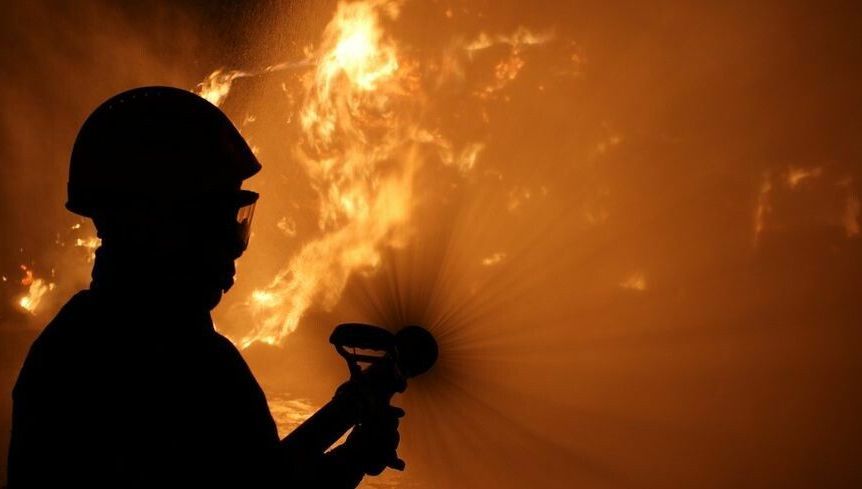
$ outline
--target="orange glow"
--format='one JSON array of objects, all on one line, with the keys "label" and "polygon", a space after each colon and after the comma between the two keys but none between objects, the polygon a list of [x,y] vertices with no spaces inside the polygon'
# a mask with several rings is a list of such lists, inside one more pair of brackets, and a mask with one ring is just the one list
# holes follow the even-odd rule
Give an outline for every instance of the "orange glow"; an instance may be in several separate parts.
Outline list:
[{"label": "orange glow", "polygon": [[[409,139],[418,129],[391,102],[407,92],[411,77],[410,70],[400,65],[396,45],[384,33],[381,23],[384,18],[393,19],[398,15],[397,2],[341,3],[325,31],[321,46],[314,55],[316,67],[304,77],[305,95],[299,117],[304,139],[296,152],[319,192],[320,214],[318,225],[322,235],[304,245],[266,289],[253,292],[251,302],[257,321],[255,328],[239,341],[243,347],[256,341],[277,344],[296,329],[305,311],[314,303],[331,308],[339,298],[348,278],[355,270],[374,269],[380,264],[379,245],[392,241],[409,217],[414,175],[421,163]],[[392,158],[400,162],[396,168],[386,168]],[[374,130],[383,133],[378,139],[371,136]],[[286,219],[280,229],[289,230]]]},{"label": "orange glow", "polygon": [[234,80],[238,78],[250,76],[250,74],[242,71],[234,70],[226,72],[220,69],[210,74],[207,78],[198,85],[196,93],[218,107],[227,96]]},{"label": "orange glow", "polygon": [[757,197],[757,202],[754,213],[754,244],[756,246],[759,239],[764,230],[766,224],[766,220],[771,208],[770,207],[769,197],[772,190],[772,183],[769,175],[764,175]]},{"label": "orange glow", "polygon": [[502,262],[506,258],[506,254],[503,252],[497,252],[487,257],[482,259],[481,263],[485,266],[494,266]]},{"label": "orange glow", "polygon": [[849,237],[854,237],[860,235],[860,225],[859,220],[862,209],[859,198],[851,195],[846,198],[846,205],[843,217],[843,223],[846,234]]},{"label": "orange glow", "polygon": [[35,277],[33,271],[24,265],[20,265],[20,269],[24,272],[24,276],[20,281],[21,285],[27,286],[27,293],[17,299],[17,305],[29,314],[35,315],[39,306],[46,294],[56,288],[54,283],[45,281],[44,279]]},{"label": "orange glow", "polygon": [[809,168],[795,167],[791,167],[788,171],[786,177],[786,183],[790,188],[794,188],[807,179],[819,177],[822,172],[822,168],[818,167]]},{"label": "orange glow", "polygon": [[82,248],[88,251],[88,256],[87,261],[92,263],[95,259],[95,253],[101,244],[101,240],[97,237],[93,236],[94,237],[80,238],[76,238],[74,245],[77,247]]},{"label": "orange glow", "polygon": [[645,275],[641,272],[635,272],[628,276],[625,280],[620,283],[620,287],[631,290],[642,292],[647,289],[647,284]]},{"label": "orange glow", "polygon": [[[682,2],[614,4],[599,1],[497,2],[397,0],[346,0],[330,2],[218,2],[228,14],[203,2],[168,2],[144,9],[127,2],[84,2],[59,21],[54,4],[12,1],[2,20],[8,40],[2,115],[0,339],[12,352],[2,365],[16,366],[35,334],[73,293],[88,286],[98,241],[91,224],[64,211],[69,147],[87,114],[108,96],[132,86],[163,84],[191,89],[222,109],[242,133],[264,168],[243,186],[260,194],[249,247],[238,261],[236,282],[213,312],[219,331],[236,344],[261,383],[282,436],[326,402],[349,373],[326,339],[335,324],[363,320],[393,329],[415,323],[427,327],[440,341],[440,363],[394,401],[405,408],[401,449],[408,470],[365,480],[363,488],[688,487],[825,487],[851,485],[857,480],[861,370],[862,186],[857,13],[851,2],[825,7],[808,2]],[[175,270],[158,270],[158,277],[175,278]]]}]

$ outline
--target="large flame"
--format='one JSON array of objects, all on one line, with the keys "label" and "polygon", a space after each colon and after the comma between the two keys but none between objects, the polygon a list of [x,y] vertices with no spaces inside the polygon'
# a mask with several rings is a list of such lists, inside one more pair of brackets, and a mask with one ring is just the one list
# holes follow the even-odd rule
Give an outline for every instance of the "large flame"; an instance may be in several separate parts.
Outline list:
[{"label": "large flame", "polygon": [[421,162],[414,148],[415,121],[392,109],[392,104],[407,92],[411,81],[411,71],[400,60],[396,44],[383,32],[382,21],[397,18],[400,1],[340,3],[334,17],[325,29],[323,41],[314,56],[316,67],[304,77],[305,96],[300,112],[303,139],[296,152],[318,193],[321,236],[307,243],[267,287],[252,294],[251,302],[260,320],[257,325],[240,343],[245,346],[255,341],[278,343],[298,326],[300,319],[313,303],[327,308],[335,304],[353,270],[375,268],[380,263],[379,246],[384,242],[394,243],[409,215],[414,175]]},{"label": "large flame", "polygon": [[[408,225],[414,200],[414,178],[423,164],[421,146],[432,147],[440,162],[465,174],[472,171],[486,143],[472,140],[455,144],[439,130],[426,127],[421,120],[428,101],[425,86],[444,83],[449,78],[460,79],[465,61],[494,46],[501,46],[509,53],[493,67],[492,78],[471,92],[477,99],[492,99],[518,76],[525,64],[523,52],[530,47],[546,43],[554,37],[550,32],[535,33],[521,26],[509,34],[490,35],[483,32],[473,39],[453,41],[439,63],[429,63],[420,70],[420,61],[410,58],[384,29],[386,23],[397,19],[403,2],[399,0],[340,2],[334,15],[326,27],[319,48],[306,52],[306,59],[293,63],[282,63],[256,72],[218,69],[198,85],[198,93],[218,106],[225,100],[235,79],[281,70],[288,67],[314,67],[301,77],[303,97],[298,113],[302,139],[293,152],[306,172],[319,199],[318,237],[305,243],[267,287],[253,291],[248,302],[256,317],[255,326],[237,342],[244,347],[258,341],[276,345],[295,329],[311,306],[329,309],[336,304],[352,272],[375,269],[381,262],[380,247],[403,245],[410,232]],[[277,226],[292,236],[296,230],[284,217]],[[516,200],[530,199],[530,190],[520,189]],[[500,257],[482,261],[487,267],[501,261]],[[433,73],[433,84],[422,78]]]}]

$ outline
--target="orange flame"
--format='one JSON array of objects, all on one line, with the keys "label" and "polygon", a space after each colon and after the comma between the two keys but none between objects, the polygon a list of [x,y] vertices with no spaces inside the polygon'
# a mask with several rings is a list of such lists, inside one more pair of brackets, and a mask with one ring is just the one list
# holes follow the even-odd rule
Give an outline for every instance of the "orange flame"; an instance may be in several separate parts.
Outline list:
[{"label": "orange flame", "polygon": [[[398,19],[403,0],[340,1],[317,49],[305,49],[306,59],[297,63],[283,63],[257,72],[217,70],[198,86],[198,93],[217,105],[225,101],[234,80],[292,67],[313,67],[301,76],[303,99],[297,111],[301,136],[294,153],[317,191],[319,236],[305,243],[266,287],[253,291],[247,302],[256,319],[253,329],[237,342],[243,348],[257,341],[276,345],[298,327],[300,320],[312,306],[328,310],[336,304],[352,272],[375,269],[380,263],[382,246],[401,246],[411,232],[407,226],[414,198],[414,178],[424,162],[419,156],[421,146],[430,146],[444,165],[453,167],[463,174],[473,171],[486,143],[479,141],[463,141],[457,147],[437,130],[426,128],[420,123],[427,99],[418,61],[410,59],[383,27],[385,23]],[[480,99],[494,98],[517,77],[525,65],[525,49],[553,40],[553,33],[536,33],[522,27],[509,34],[490,35],[482,32],[476,39],[457,42],[445,52],[441,64],[427,72],[445,78],[463,73],[462,64],[471,61],[478,52],[496,45],[505,46],[510,54],[495,64],[490,83],[471,92]],[[532,197],[530,189],[516,189],[509,210],[513,210]],[[296,236],[294,221],[284,217],[276,226],[290,237]],[[499,263],[504,256],[481,261],[486,267]]]},{"label": "orange flame", "polygon": [[772,182],[769,175],[765,175],[759,189],[757,201],[754,214],[754,246],[756,247],[760,239],[760,237],[765,227],[766,218],[771,209],[770,200],[770,194],[772,190]]},{"label": "orange flame", "polygon": [[[420,163],[415,151],[416,124],[408,117],[395,113],[391,102],[407,92],[412,80],[411,70],[402,63],[395,43],[383,33],[382,21],[397,18],[400,1],[372,1],[339,4],[334,17],[325,29],[323,42],[315,54],[316,67],[304,77],[305,96],[300,112],[303,140],[296,152],[318,191],[320,237],[305,244],[265,290],[254,291],[250,302],[261,321],[240,343],[244,347],[256,341],[276,344],[295,329],[305,312],[314,304],[327,308],[334,306],[354,269],[374,269],[380,263],[379,246],[385,243],[393,244],[410,214],[413,177]],[[390,163],[394,161],[400,162],[394,169]]]},{"label": "orange flame", "polygon": [[214,105],[220,106],[229,93],[233,81],[238,78],[252,76],[248,73],[243,71],[233,70],[225,72],[223,69],[218,69],[212,73],[202,82],[198,85],[196,93],[210,102]]},{"label": "orange flame", "polygon": [[20,281],[23,286],[28,286],[28,290],[26,294],[20,297],[17,301],[18,306],[30,314],[36,314],[37,308],[46,294],[55,288],[55,284],[47,282],[40,278],[35,278],[33,271],[24,265],[20,265],[20,269],[24,272],[24,276]]},{"label": "orange flame", "polygon": [[101,246],[101,239],[94,236],[84,238],[76,238],[75,243],[75,247],[83,248],[88,251],[87,262],[90,263],[95,260],[95,253],[97,249]]},{"label": "orange flame", "polygon": [[809,168],[795,167],[790,167],[786,175],[786,182],[789,188],[793,189],[800,185],[803,181],[811,178],[815,178],[820,176],[822,172],[822,168],[818,167]]},{"label": "orange flame", "polygon": [[238,70],[234,70],[226,71],[222,68],[213,71],[207,78],[197,85],[195,93],[217,106],[221,106],[229,94],[234,81],[241,78],[252,77],[268,73],[272,73],[290,68],[304,67],[310,65],[310,60],[306,59],[298,62],[290,63],[281,63],[269,66],[259,71],[253,72]]}]

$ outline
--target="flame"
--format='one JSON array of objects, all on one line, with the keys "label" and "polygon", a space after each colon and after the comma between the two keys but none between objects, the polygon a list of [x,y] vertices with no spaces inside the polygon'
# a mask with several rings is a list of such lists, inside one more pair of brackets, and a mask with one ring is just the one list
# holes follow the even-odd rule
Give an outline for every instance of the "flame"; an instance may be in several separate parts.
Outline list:
[{"label": "flame", "polygon": [[509,55],[497,63],[494,68],[494,77],[493,81],[477,90],[476,94],[479,98],[486,99],[492,98],[516,79],[526,63],[522,53],[526,48],[547,43],[555,37],[552,32],[539,33],[534,32],[524,27],[518,27],[512,34],[491,36],[483,32],[475,39],[465,45],[464,49],[470,57],[481,51],[496,45],[505,45],[509,47]]},{"label": "flame", "polygon": [[22,264],[19,268],[24,272],[24,277],[20,280],[21,285],[28,286],[32,284],[34,279],[34,275],[32,271],[27,266]]},{"label": "flame", "polygon": [[409,93],[414,80],[411,70],[402,62],[396,44],[383,32],[382,21],[397,18],[401,1],[379,1],[340,3],[333,18],[325,29],[323,41],[314,56],[316,67],[303,78],[305,94],[300,113],[302,139],[297,154],[318,192],[320,237],[305,244],[266,289],[254,291],[249,302],[260,320],[251,332],[239,342],[242,347],[258,341],[274,344],[296,329],[301,318],[312,304],[332,308],[353,270],[374,269],[380,262],[379,246],[383,244],[395,244],[398,233],[408,219],[413,191],[413,177],[420,164],[415,147],[417,124],[393,109],[393,102]]},{"label": "flame", "polygon": [[822,174],[822,167],[805,168],[797,167],[790,167],[786,175],[786,183],[789,188],[794,189],[805,180],[818,177]]},{"label": "flame", "polygon": [[506,257],[506,253],[502,252],[497,252],[481,260],[482,265],[489,267],[496,265],[502,262]]},{"label": "flame", "polygon": [[514,52],[521,52],[526,47],[544,44],[553,39],[554,34],[549,31],[538,33],[521,26],[510,34],[504,34],[492,36],[484,32],[480,33],[478,37],[466,45],[465,48],[470,54],[487,49],[495,45],[504,44],[510,46]]},{"label": "flame", "polygon": [[757,246],[760,236],[764,229],[766,217],[771,209],[769,198],[772,190],[772,183],[769,175],[765,175],[759,189],[757,202],[754,215],[754,245]]},{"label": "flame", "polygon": [[94,236],[84,238],[76,238],[75,243],[75,247],[83,248],[88,251],[87,262],[90,263],[95,260],[95,253],[97,249],[101,246],[101,239]]},{"label": "flame", "polygon": [[[225,71],[224,67],[214,71],[196,87],[195,93],[217,106],[221,106],[229,94],[234,81],[238,79],[258,76],[263,74],[276,72],[292,68],[304,67],[310,64],[311,59],[306,59],[296,62],[287,62],[274,65],[268,66],[261,70],[253,72],[241,70],[233,70]],[[254,116],[247,116],[243,123],[245,125],[255,120]]]},{"label": "flame", "polygon": [[237,70],[225,71],[222,69],[218,69],[213,72],[202,82],[198,84],[196,93],[210,102],[214,105],[219,106],[223,103],[229,92],[233,82],[238,78],[251,76],[251,74],[246,72]]},{"label": "flame", "polygon": [[[381,262],[380,248],[402,246],[410,234],[408,223],[414,199],[414,178],[423,164],[421,147],[431,147],[444,165],[456,168],[462,175],[473,171],[487,143],[480,141],[461,141],[457,147],[438,130],[426,128],[421,122],[427,99],[421,74],[437,73],[436,87],[447,77],[463,82],[463,64],[472,60],[479,52],[496,45],[505,46],[502,58],[493,64],[491,82],[468,91],[481,100],[496,98],[522,71],[526,63],[524,53],[527,48],[546,43],[555,37],[551,32],[537,33],[521,26],[510,33],[490,35],[483,32],[471,41],[459,40],[446,50],[440,64],[430,63],[424,71],[417,60],[411,59],[385,30],[383,25],[398,18],[404,0],[339,1],[334,15],[325,28],[318,48],[306,47],[304,60],[272,66],[258,72],[218,69],[198,85],[198,93],[218,106],[226,99],[235,80],[293,67],[312,67],[300,76],[302,97],[297,113],[301,135],[293,153],[307,174],[317,194],[319,235],[304,244],[267,286],[254,291],[247,301],[256,321],[250,332],[236,341],[241,348],[258,341],[276,345],[295,329],[310,306],[331,309],[337,302],[352,272],[375,270]],[[534,196],[532,188],[514,187],[510,195],[509,210],[513,212]],[[297,235],[295,221],[284,217],[276,225],[289,238]],[[491,257],[479,261],[489,267],[504,259]],[[282,89],[292,101],[293,96],[282,82]]]},{"label": "flame", "polygon": [[40,278],[35,278],[33,271],[24,265],[20,265],[20,269],[24,272],[24,276],[20,282],[23,286],[28,286],[28,290],[26,294],[20,297],[17,301],[18,306],[30,314],[36,314],[36,310],[46,294],[55,288],[55,284],[47,282]]}]

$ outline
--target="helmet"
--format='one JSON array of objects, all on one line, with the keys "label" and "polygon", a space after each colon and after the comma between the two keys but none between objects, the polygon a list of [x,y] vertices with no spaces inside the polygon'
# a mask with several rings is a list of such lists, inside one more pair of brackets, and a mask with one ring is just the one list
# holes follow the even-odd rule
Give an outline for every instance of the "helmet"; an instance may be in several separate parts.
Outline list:
[{"label": "helmet", "polygon": [[[122,212],[128,209],[168,207],[207,196],[230,195],[242,200],[256,199],[252,192],[240,192],[241,182],[258,172],[261,166],[242,136],[222,111],[211,103],[192,93],[178,88],[153,86],[137,88],[119,94],[102,103],[84,122],[72,149],[68,187],[67,209],[82,216],[91,217],[107,212]],[[252,202],[238,202],[239,207]]]}]

